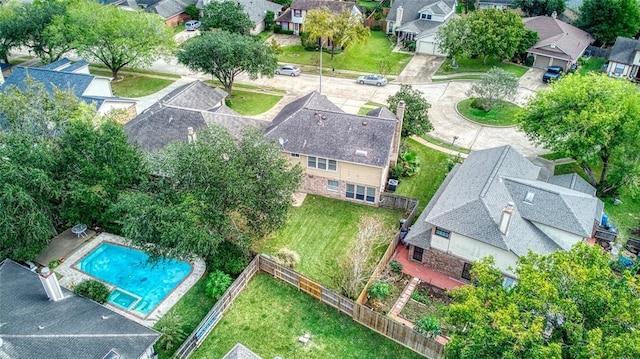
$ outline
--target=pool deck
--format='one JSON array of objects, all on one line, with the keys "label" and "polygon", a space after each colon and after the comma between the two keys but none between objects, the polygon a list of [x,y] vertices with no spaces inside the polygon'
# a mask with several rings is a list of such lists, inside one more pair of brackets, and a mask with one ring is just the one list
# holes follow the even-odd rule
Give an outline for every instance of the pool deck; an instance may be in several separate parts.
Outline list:
[{"label": "pool deck", "polygon": [[88,229],[84,235],[79,236],[71,232],[71,227],[52,239],[46,250],[37,258],[33,261],[43,266],[48,266],[51,261],[57,259],[65,258],[65,259],[80,247],[87,241],[91,240],[97,233],[92,230]]},{"label": "pool deck", "polygon": [[[151,327],[178,302],[181,297],[201,278],[205,271],[206,267],[203,260],[199,259],[191,262],[192,270],[190,274],[145,318],[138,317],[129,312],[108,303],[105,304],[106,307],[128,318],[146,326]],[[93,278],[73,267],[77,262],[103,242],[110,242],[125,245],[127,244],[124,238],[110,233],[103,232],[97,236],[85,242],[84,246],[79,247],[74,253],[67,257],[65,261],[56,268],[54,271],[63,277],[59,279],[60,284],[69,289],[83,281]],[[114,289],[112,285],[106,284],[110,289]]]}]

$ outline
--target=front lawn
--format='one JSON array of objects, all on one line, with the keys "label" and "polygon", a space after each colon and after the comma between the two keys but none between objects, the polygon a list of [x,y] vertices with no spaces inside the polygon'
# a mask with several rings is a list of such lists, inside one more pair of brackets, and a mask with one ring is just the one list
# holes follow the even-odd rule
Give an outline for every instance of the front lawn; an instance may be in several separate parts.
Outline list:
[{"label": "front lawn", "polygon": [[490,58],[488,59],[485,65],[481,58],[469,59],[462,58],[460,59],[456,59],[457,68],[451,68],[451,59],[447,58],[442,64],[435,75],[454,75],[458,73],[465,73],[472,72],[483,73],[488,71],[493,67],[498,67],[514,74],[519,78],[523,76],[528,71],[527,67],[507,62],[500,61]]},{"label": "front lawn", "polygon": [[[115,96],[131,98],[137,98],[147,96],[155,93],[172,84],[175,80],[152,77],[130,73],[119,73],[119,77],[123,77],[121,81],[111,81],[111,87]],[[111,71],[93,68],[90,68],[90,74],[111,77]]]},{"label": "front lawn", "polygon": [[[334,68],[336,69],[356,71],[364,73],[379,73],[378,63],[382,58],[389,62],[392,66],[390,73],[392,75],[398,75],[411,59],[412,55],[391,52],[393,45],[389,40],[383,31],[372,31],[368,42],[364,44],[358,44],[351,46],[341,53],[336,55],[332,62],[330,53],[325,52],[323,55],[323,66],[326,70],[327,76],[331,73],[330,69]],[[320,51],[305,51],[301,45],[282,46],[282,53],[277,56],[279,62],[319,66]]]},{"label": "front lawn", "polygon": [[227,103],[229,107],[242,115],[247,116],[257,115],[266,112],[274,106],[281,100],[283,96],[263,93],[258,92],[233,89],[232,94],[228,99]]},{"label": "front lawn", "polygon": [[[257,274],[227,312],[199,349],[190,358],[199,359],[209,358],[214,359],[223,357],[237,342],[242,344],[263,358],[303,358],[307,359],[344,358],[372,359],[377,358],[422,358],[421,356],[398,344],[355,322],[346,315],[287,284],[275,279],[267,274]],[[297,339],[304,334],[310,334],[311,342],[304,347]]]},{"label": "front lawn", "polygon": [[420,202],[418,212],[418,216],[444,180],[445,176],[448,171],[448,163],[454,157],[422,145],[412,139],[408,139],[407,142],[410,150],[415,151],[420,162],[418,173],[410,177],[401,178],[400,182],[395,193],[397,194],[409,197],[418,198]]},{"label": "front lawn", "polygon": [[451,141],[444,141],[438,138],[432,136],[428,134],[424,134],[420,136],[420,137],[426,141],[444,148],[459,152],[460,153],[468,154],[472,151],[470,149],[462,147],[459,147],[455,145],[452,145]]},{"label": "front lawn", "polygon": [[606,63],[607,61],[606,59],[592,56],[586,61],[581,64],[578,70],[578,74],[585,75],[590,72],[600,72],[602,69],[602,65]]},{"label": "front lawn", "polygon": [[471,106],[474,99],[470,98],[462,101],[457,104],[457,109],[462,116],[469,120],[483,125],[498,126],[512,126],[517,124],[517,114],[521,107],[511,103],[502,101],[488,112]]},{"label": "front lawn", "polygon": [[[334,282],[337,270],[336,261],[344,256],[356,238],[358,220],[364,215],[380,215],[387,227],[395,229],[403,216],[402,212],[379,208],[361,204],[311,195],[307,195],[302,207],[292,207],[285,227],[270,238],[262,239],[255,245],[255,250],[259,253],[274,254],[280,249],[285,247],[297,252],[302,260],[296,270],[328,287],[335,287]],[[381,257],[386,248],[385,246],[379,254]]]},{"label": "front lawn", "polygon": [[[181,317],[181,328],[187,336],[193,331],[206,315],[216,302],[213,298],[205,293],[206,284],[208,273],[205,273],[202,277],[170,310],[167,314],[171,313],[175,313]],[[155,349],[159,354],[159,358],[164,358],[169,359],[182,343],[178,343],[174,347],[167,351],[163,350],[160,345],[156,345]],[[161,325],[162,319],[153,327],[157,329]]]}]

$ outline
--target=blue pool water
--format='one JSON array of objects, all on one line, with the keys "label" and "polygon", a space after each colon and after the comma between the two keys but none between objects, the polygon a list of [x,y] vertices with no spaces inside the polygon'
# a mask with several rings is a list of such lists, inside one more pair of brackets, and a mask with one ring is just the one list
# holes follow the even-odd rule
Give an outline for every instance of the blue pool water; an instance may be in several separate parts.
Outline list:
[{"label": "blue pool water", "polygon": [[120,245],[104,242],[82,259],[76,266],[80,270],[92,276],[116,287],[107,301],[140,316],[146,316],[177,286],[191,273],[191,267],[188,263],[172,259],[166,259],[153,263],[147,262],[149,256],[141,251]]}]

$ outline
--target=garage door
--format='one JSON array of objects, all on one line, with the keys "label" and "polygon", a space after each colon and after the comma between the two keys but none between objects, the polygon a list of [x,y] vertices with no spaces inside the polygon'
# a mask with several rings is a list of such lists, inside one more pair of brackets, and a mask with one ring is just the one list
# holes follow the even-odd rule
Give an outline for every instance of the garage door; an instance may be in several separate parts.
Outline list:
[{"label": "garage door", "polygon": [[567,62],[566,60],[558,59],[553,59],[553,65],[555,66],[559,66],[561,67],[565,70],[567,70]]},{"label": "garage door", "polygon": [[434,53],[435,44],[431,42],[423,41],[418,41],[417,44],[416,52],[422,54],[424,54],[433,55]]},{"label": "garage door", "polygon": [[549,67],[549,63],[550,59],[548,56],[545,56],[537,55],[533,65],[533,67],[545,69]]}]

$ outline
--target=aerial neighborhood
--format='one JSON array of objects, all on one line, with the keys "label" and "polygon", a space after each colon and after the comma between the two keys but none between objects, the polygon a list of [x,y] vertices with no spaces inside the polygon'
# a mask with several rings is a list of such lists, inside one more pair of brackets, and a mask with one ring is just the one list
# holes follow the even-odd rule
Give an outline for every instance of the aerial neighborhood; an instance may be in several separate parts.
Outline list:
[{"label": "aerial neighborhood", "polygon": [[203,358],[420,358],[441,359],[548,358],[640,358],[640,2],[636,0],[50,0],[33,1],[10,0],[0,2],[0,358],[198,359]]}]

